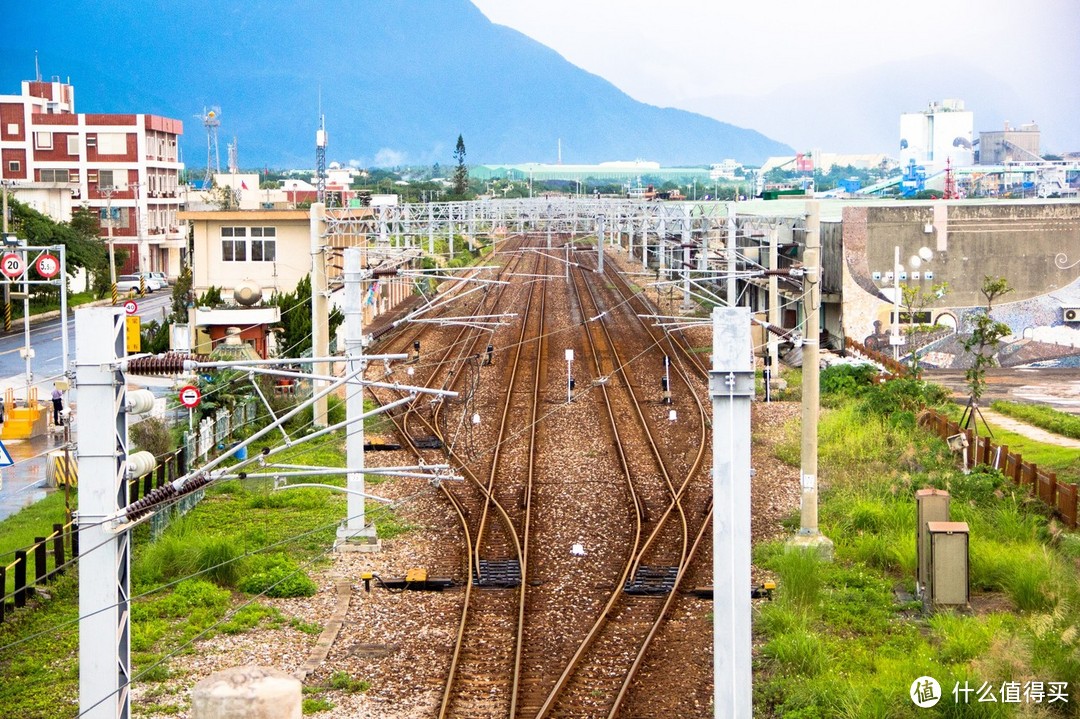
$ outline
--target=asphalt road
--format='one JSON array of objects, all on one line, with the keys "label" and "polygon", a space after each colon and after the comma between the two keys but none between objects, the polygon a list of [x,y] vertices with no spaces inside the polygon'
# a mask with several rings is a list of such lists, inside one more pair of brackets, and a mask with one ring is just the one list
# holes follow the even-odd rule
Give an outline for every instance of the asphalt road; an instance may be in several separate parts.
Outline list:
[{"label": "asphalt road", "polygon": [[[45,496],[45,466],[47,452],[63,447],[63,429],[51,427],[46,435],[23,440],[9,440],[2,443],[15,465],[0,468],[0,521]],[[31,383],[38,388],[38,397],[48,403],[54,381],[62,375],[61,323],[59,318],[31,323],[30,343],[35,355],[31,361]],[[15,322],[11,334],[0,334],[0,391],[12,387],[18,400],[25,399],[27,384],[26,364],[18,351],[26,345],[21,320]],[[171,292],[163,290],[138,300],[138,313],[146,321],[161,320],[171,303]],[[77,389],[69,390],[67,401],[73,412],[71,434],[74,441],[78,430]],[[69,313],[68,326],[70,347],[68,361],[74,361],[76,352],[74,315]]]},{"label": "asphalt road", "polygon": [[[988,407],[993,401],[1000,400],[1024,403],[1044,404],[1061,411],[1080,415],[1080,368],[991,368],[986,372],[986,386],[980,405]],[[923,373],[924,379],[943,385],[952,391],[954,399],[962,404],[966,402],[970,392],[963,370],[950,370],[928,369]]]}]

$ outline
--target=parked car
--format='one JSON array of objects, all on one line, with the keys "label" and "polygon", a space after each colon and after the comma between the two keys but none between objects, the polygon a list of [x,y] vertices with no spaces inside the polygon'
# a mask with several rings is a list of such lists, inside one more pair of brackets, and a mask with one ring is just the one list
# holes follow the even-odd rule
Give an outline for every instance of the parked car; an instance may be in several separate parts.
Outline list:
[{"label": "parked car", "polygon": [[164,272],[149,272],[148,275],[156,280],[160,287],[158,288],[164,288],[169,285],[168,278]]},{"label": "parked car", "polygon": [[122,294],[126,294],[132,291],[138,293],[145,282],[145,290],[148,294],[153,292],[155,288],[160,288],[157,282],[151,280],[151,278],[147,278],[143,281],[140,281],[140,276],[136,274],[118,276],[116,284],[118,293]]}]

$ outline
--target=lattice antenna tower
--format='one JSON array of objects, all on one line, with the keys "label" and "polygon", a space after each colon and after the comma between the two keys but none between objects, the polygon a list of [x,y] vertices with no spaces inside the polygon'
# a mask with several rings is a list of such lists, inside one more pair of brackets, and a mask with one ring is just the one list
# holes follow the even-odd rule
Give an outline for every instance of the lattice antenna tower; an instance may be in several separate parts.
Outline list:
[{"label": "lattice antenna tower", "polygon": [[198,117],[202,120],[207,133],[207,153],[206,172],[204,176],[204,187],[209,187],[213,178],[214,173],[220,174],[220,158],[218,140],[218,129],[221,124],[220,120],[221,110],[217,105],[208,110],[204,109],[203,114]]}]

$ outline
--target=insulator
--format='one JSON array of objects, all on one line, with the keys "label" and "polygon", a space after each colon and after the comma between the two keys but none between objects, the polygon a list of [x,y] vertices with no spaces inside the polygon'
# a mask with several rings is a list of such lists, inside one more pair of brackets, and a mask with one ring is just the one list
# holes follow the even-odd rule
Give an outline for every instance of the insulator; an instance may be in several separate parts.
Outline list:
[{"label": "insulator", "polygon": [[130,521],[134,521],[146,514],[156,505],[161,503],[176,495],[177,492],[170,483],[163,486],[152,491],[143,498],[128,506],[125,511],[125,514]]},{"label": "insulator", "polygon": [[185,371],[185,362],[198,361],[204,361],[205,357],[170,352],[166,354],[136,358],[128,361],[126,370],[131,374],[135,374],[147,376],[157,376],[181,374]]}]

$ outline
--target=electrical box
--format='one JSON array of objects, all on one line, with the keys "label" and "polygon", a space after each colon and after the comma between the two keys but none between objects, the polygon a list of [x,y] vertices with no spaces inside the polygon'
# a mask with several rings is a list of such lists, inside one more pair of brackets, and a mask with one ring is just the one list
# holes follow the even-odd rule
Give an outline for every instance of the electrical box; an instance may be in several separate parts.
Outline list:
[{"label": "electrical box", "polygon": [[917,508],[917,590],[920,594],[925,592],[929,579],[929,558],[930,554],[928,522],[945,522],[949,521],[950,497],[948,491],[932,488],[925,488],[915,491],[915,497]]},{"label": "electrical box", "polygon": [[966,522],[936,522],[932,521],[927,523],[930,550],[929,563],[928,586],[924,596],[924,606],[928,608],[951,606],[966,606],[969,602],[969,530]]},{"label": "electrical box", "polygon": [[427,581],[427,572],[425,568],[414,568],[407,570],[405,580],[408,583],[423,583]]}]

